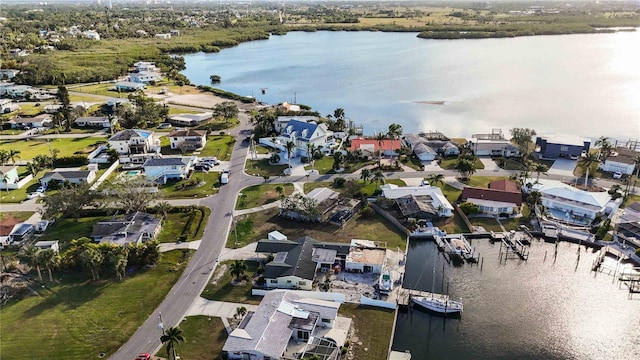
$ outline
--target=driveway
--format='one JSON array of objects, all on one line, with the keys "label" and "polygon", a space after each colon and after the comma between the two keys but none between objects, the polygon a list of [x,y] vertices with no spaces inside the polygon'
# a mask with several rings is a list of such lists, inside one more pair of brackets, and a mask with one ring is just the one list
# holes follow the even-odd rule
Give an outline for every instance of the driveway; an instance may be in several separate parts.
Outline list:
[{"label": "driveway", "polygon": [[479,158],[482,163],[484,166],[484,170],[487,171],[492,171],[497,172],[502,170],[493,159],[489,158]]},{"label": "driveway", "polygon": [[577,165],[577,161],[568,159],[557,159],[553,164],[547,173],[561,176],[574,177],[573,172]]}]

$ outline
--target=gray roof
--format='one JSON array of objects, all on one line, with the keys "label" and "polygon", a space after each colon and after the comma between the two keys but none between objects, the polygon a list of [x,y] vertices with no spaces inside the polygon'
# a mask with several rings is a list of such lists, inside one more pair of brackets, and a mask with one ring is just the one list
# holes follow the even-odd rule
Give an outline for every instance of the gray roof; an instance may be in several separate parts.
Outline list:
[{"label": "gray roof", "polygon": [[121,245],[137,242],[144,233],[154,234],[160,225],[162,219],[154,217],[154,215],[142,212],[136,212],[125,215],[123,218],[99,222],[95,224],[91,235],[93,239],[103,242],[109,242]]},{"label": "gray roof", "polygon": [[100,121],[101,122],[105,122],[109,121],[108,117],[80,117],[73,121],[77,123],[80,122],[96,122]]},{"label": "gray roof", "polygon": [[109,141],[126,141],[136,137],[148,138],[149,137],[151,133],[150,131],[135,129],[127,129],[119,132],[114,135],[110,138],[109,137]]},{"label": "gray roof", "polygon": [[293,330],[294,326],[305,326],[309,325],[304,319],[320,317],[330,319],[335,319],[340,304],[327,301],[308,299],[289,291],[274,290],[266,293],[255,313],[249,313],[243,322],[228,337],[222,350],[230,353],[247,351],[257,352],[275,359],[280,359],[285,351]]},{"label": "gray roof", "polygon": [[313,245],[319,241],[307,236],[294,240],[298,245],[286,252],[286,257],[280,262],[276,260],[270,262],[265,265],[264,277],[270,279],[288,276],[295,276],[304,279],[313,280],[315,273],[316,264],[312,261]]},{"label": "gray roof", "polygon": [[630,209],[631,209],[637,212],[640,212],[640,202],[637,201],[632,203],[625,208]]},{"label": "gray roof", "polygon": [[513,145],[509,143],[505,142],[479,142],[473,146],[478,150],[505,150],[515,151],[519,150]]},{"label": "gray roof", "polygon": [[73,179],[87,179],[91,171],[87,170],[83,171],[58,171],[48,172],[43,175],[42,180],[50,179],[63,181]]},{"label": "gray roof", "polygon": [[174,157],[170,158],[159,158],[149,159],[145,162],[143,166],[147,167],[150,166],[182,166],[186,165],[186,164],[181,157],[177,158]]}]

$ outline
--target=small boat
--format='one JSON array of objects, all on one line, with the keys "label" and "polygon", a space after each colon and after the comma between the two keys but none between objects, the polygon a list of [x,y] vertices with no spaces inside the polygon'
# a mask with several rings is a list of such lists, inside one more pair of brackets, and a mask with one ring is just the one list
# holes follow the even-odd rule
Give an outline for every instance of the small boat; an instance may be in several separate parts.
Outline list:
[{"label": "small boat", "polygon": [[381,274],[380,276],[378,286],[379,284],[379,289],[380,293],[387,293],[391,292],[393,284],[391,276],[389,271],[388,270],[384,270]]},{"label": "small boat", "polygon": [[446,296],[439,295],[435,296],[429,297],[418,296],[411,298],[414,303],[432,311],[444,314],[454,314],[463,312],[463,306],[462,302],[458,301],[451,300]]}]

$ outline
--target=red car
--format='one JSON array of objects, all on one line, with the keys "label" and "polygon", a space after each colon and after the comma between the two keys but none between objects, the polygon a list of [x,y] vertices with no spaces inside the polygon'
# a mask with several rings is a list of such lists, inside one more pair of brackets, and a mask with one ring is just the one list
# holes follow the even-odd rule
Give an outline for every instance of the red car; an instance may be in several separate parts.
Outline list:
[{"label": "red car", "polygon": [[134,359],[137,360],[151,360],[151,355],[148,353],[143,353],[139,355]]}]

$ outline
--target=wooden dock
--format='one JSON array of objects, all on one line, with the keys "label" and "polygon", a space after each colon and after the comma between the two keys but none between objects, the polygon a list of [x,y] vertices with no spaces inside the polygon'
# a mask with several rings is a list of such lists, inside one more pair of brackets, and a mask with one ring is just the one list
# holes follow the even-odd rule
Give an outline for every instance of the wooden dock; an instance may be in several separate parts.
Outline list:
[{"label": "wooden dock", "polygon": [[449,300],[449,296],[444,294],[434,293],[417,290],[412,289],[400,288],[398,292],[397,298],[397,302],[398,306],[403,307],[408,307],[411,303],[411,298],[416,296],[427,297],[437,297],[445,300]]}]

